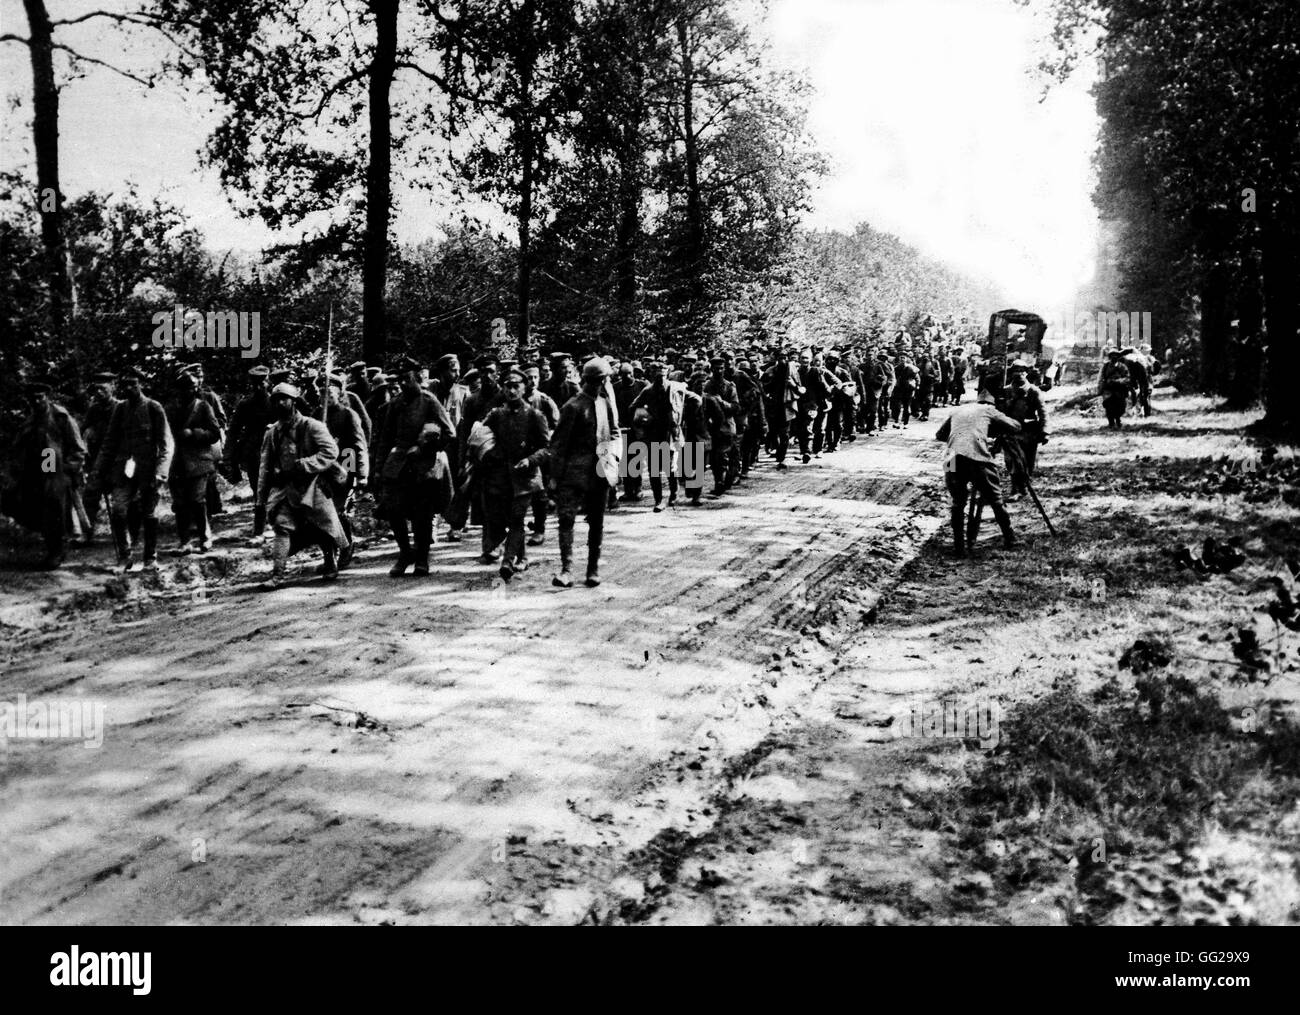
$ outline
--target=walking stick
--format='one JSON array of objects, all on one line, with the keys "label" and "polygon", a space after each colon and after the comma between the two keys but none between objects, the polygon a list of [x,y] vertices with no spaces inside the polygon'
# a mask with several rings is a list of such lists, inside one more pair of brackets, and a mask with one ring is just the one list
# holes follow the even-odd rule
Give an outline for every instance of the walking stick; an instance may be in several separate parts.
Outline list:
[{"label": "walking stick", "polygon": [[1024,485],[1037,509],[1042,517],[1051,535],[1055,538],[1057,534],[1036,492],[1033,488],[1019,443],[1012,439],[1008,446],[1023,476]]}]

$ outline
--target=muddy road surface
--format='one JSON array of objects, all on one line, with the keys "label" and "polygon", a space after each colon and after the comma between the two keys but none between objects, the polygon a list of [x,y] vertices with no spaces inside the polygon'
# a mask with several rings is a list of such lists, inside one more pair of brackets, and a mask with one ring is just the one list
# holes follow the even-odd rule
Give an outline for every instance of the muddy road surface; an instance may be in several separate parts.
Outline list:
[{"label": "muddy road surface", "polygon": [[718,787],[744,773],[748,754],[784,716],[796,714],[871,623],[876,604],[934,530],[942,507],[936,420],[847,445],[835,454],[780,472],[767,460],[730,496],[653,515],[648,500],[608,515],[602,587],[553,590],[554,540],[532,552],[532,569],[507,585],[475,560],[478,539],[436,545],[430,579],[389,579],[392,543],[374,542],[337,585],[308,582],[259,595],[246,580],[267,567],[249,551],[227,551],[240,580],[222,580],[222,566],[204,565],[208,581],[196,590],[167,574],[166,594],[86,569],[52,577],[0,573],[0,620],[5,640],[0,700],[103,706],[102,746],[69,739],[13,739],[0,749],[0,923],[576,923],[617,919],[645,896],[645,851],[708,831]]}]

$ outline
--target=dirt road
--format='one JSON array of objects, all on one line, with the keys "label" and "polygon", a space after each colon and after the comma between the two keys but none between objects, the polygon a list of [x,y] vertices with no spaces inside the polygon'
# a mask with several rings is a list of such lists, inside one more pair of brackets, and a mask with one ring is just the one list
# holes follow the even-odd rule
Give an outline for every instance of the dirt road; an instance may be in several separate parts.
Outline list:
[{"label": "dirt road", "polygon": [[677,839],[707,832],[718,792],[744,773],[752,751],[787,714],[797,713],[874,616],[875,605],[937,525],[939,483],[936,420],[860,442],[812,464],[778,472],[766,462],[744,486],[722,500],[654,515],[647,506],[620,509],[607,519],[605,584],[598,589],[552,590],[553,544],[534,553],[533,569],[508,586],[474,561],[475,543],[437,544],[431,580],[389,580],[390,544],[374,545],[337,586],[305,585],[258,596],[223,578],[265,566],[233,551],[196,572],[172,562],[161,583],[169,598],[85,568],[54,577],[0,573],[0,627],[10,644],[0,680],[0,701],[70,701],[103,706],[105,737],[96,750],[72,740],[13,740],[0,750],[0,922],[126,922],[567,923],[632,916],[656,886],[644,859]]}]

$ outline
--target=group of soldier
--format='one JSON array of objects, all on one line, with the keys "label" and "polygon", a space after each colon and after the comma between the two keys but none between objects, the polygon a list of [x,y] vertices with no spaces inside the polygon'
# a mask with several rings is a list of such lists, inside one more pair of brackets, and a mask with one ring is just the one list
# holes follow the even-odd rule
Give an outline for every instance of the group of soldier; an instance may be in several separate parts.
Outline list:
[{"label": "group of soldier", "polygon": [[[508,362],[484,353],[463,376],[461,359],[445,354],[430,367],[404,356],[385,370],[358,361],[339,374],[253,368],[232,415],[205,382],[200,363],[181,366],[159,381],[136,369],[96,376],[81,424],[53,398],[49,384],[30,382],[16,461],[21,480],[6,498],[4,512],[44,534],[48,567],[62,563],[67,533],[75,526],[91,540],[100,503],[106,503],[119,566],[129,572],[157,562],[159,495],[166,483],[176,520],[177,554],[207,553],[212,547],[212,517],[223,512],[216,475],[235,485],[245,476],[255,496],[250,543],[271,543],[271,589],[285,581],[289,556],[307,546],[321,548],[319,574],[330,581],[351,564],[355,542],[352,517],[358,494],[374,496],[374,516],[390,525],[399,552],[389,574],[428,576],[430,549],[443,522],[446,541],[461,541],[470,525],[481,526],[479,561],[508,581],[528,567],[528,548],[543,545],[554,513],[561,559],[554,585],[572,587],[576,518],[587,518],[586,585],[598,586],[605,513],[643,498],[647,480],[657,513],[685,501],[698,507],[710,472],[714,499],[743,483],[764,449],[783,470],[793,441],[804,464],[887,427],[928,419],[933,405],[959,404],[971,371],[968,349],[939,341],[916,348],[901,335],[892,345],[860,350],[781,347],[714,353],[672,351],[622,362],[591,354],[579,362],[563,351]],[[1009,408],[1031,422],[1013,478],[1031,473],[1037,444],[1046,437],[1041,398],[1013,369]]]}]

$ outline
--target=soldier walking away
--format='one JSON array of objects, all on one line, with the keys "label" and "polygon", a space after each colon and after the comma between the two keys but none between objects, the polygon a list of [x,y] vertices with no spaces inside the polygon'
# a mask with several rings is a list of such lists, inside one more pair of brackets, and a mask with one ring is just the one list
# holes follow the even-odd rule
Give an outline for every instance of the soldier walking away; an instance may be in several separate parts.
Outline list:
[{"label": "soldier walking away", "polygon": [[338,463],[338,447],[324,423],[303,414],[300,390],[282,382],[270,392],[277,421],[264,435],[256,500],[263,505],[274,535],[272,573],[264,588],[277,588],[285,581],[288,556],[307,546],[318,545],[325,558],[319,572],[329,581],[338,578],[337,552],[348,545],[335,505],[332,484],[344,478]]},{"label": "soldier walking away", "polygon": [[1108,361],[1102,369],[1099,386],[1104,409],[1110,429],[1121,429],[1122,421],[1133,386],[1133,376],[1119,349],[1111,349],[1108,354]]},{"label": "soldier walking away", "polygon": [[423,371],[416,361],[406,358],[397,367],[402,390],[388,407],[384,421],[384,429],[377,442],[372,468],[380,478],[381,507],[388,520],[399,548],[398,558],[389,573],[393,577],[404,575],[411,566],[415,577],[427,577],[434,515],[449,507],[453,481],[444,448],[456,438],[447,412],[436,396],[422,387]]},{"label": "soldier walking away", "polygon": [[619,432],[616,406],[606,397],[606,382],[611,373],[610,365],[604,359],[594,358],[583,367],[581,391],[561,407],[561,419],[550,443],[551,482],[555,488],[558,515],[561,568],[551,583],[560,588],[572,588],[572,561],[576,515],[585,511],[588,527],[587,587],[597,587],[601,581],[599,571],[607,493],[617,480],[617,468],[610,469],[610,452]]},{"label": "soldier walking away", "polygon": [[179,555],[194,552],[207,553],[212,546],[208,509],[208,488],[217,458],[216,448],[220,438],[219,425],[210,403],[202,397],[197,377],[193,371],[182,371],[176,378],[174,395],[166,410],[175,443],[169,478],[173,510],[176,520]]},{"label": "soldier walking away", "polygon": [[526,377],[522,371],[513,368],[506,376],[504,386],[505,403],[489,412],[484,424],[493,434],[492,444],[481,460],[485,526],[491,530],[485,542],[493,547],[504,541],[506,545],[499,574],[505,582],[528,567],[525,537],[525,523],[535,495],[542,491],[543,485],[540,466],[547,456],[551,430],[544,413],[528,402]]},{"label": "soldier walking away", "polygon": [[161,487],[168,480],[174,451],[173,436],[162,404],[144,395],[142,386],[146,376],[137,368],[131,368],[122,378],[119,389],[124,398],[115,409],[93,468],[98,488],[109,492],[111,526],[119,564],[124,571],[135,570],[134,546],[143,532],[143,567],[155,567],[158,527],[157,510]]},{"label": "soldier walking away", "polygon": [[[248,371],[250,391],[236,406],[224,451],[224,466],[226,478],[233,484],[238,484],[242,475],[247,477],[255,502],[258,485],[262,441],[267,428],[275,422],[268,385],[269,369],[263,365],[256,365]],[[263,508],[255,505],[253,511],[252,534],[250,545],[261,545],[265,527],[265,513]]]},{"label": "soldier walking away", "polygon": [[967,553],[965,516],[970,488],[992,509],[1002,533],[1005,547],[1012,550],[1017,544],[1008,513],[1002,501],[1000,474],[989,444],[991,430],[1014,434],[1021,432],[1021,424],[997,410],[993,393],[982,387],[976,403],[955,408],[939,429],[935,439],[948,443],[944,461],[945,483],[952,498],[951,519],[955,555],[963,558]]},{"label": "soldier walking away", "polygon": [[1150,358],[1135,348],[1124,349],[1123,358],[1133,379],[1133,389],[1132,394],[1133,404],[1142,418],[1148,418],[1151,414],[1150,398],[1152,387],[1150,364]]},{"label": "soldier walking away", "polygon": [[64,561],[66,526],[73,491],[85,460],[86,447],[76,422],[66,409],[51,399],[51,386],[43,382],[29,382],[24,387],[27,409],[15,439],[11,461],[16,465],[11,487],[5,491],[3,511],[22,526],[42,533],[45,552],[43,567],[50,570],[60,567]]},{"label": "soldier walking away", "polygon": [[1001,404],[1007,415],[1021,424],[1022,430],[1016,437],[1008,437],[1005,458],[1011,481],[1011,498],[1018,498],[1028,492],[1028,482],[1034,475],[1039,445],[1048,443],[1047,416],[1040,389],[1027,380],[1031,365],[1021,359],[1009,365],[1010,382],[1003,390]]}]

